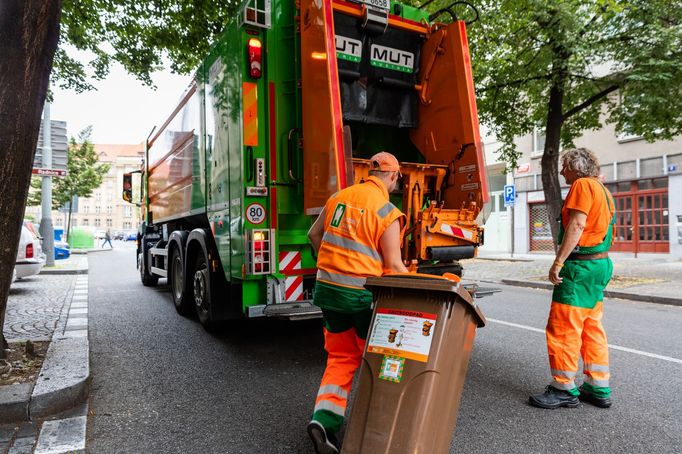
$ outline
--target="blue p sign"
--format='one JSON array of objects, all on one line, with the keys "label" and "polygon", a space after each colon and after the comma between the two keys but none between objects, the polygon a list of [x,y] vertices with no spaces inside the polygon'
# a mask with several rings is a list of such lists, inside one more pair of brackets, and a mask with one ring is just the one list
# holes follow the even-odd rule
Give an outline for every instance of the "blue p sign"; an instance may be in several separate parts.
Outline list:
[{"label": "blue p sign", "polygon": [[505,185],[504,188],[504,205],[505,207],[514,205],[516,196],[515,186],[513,185]]}]

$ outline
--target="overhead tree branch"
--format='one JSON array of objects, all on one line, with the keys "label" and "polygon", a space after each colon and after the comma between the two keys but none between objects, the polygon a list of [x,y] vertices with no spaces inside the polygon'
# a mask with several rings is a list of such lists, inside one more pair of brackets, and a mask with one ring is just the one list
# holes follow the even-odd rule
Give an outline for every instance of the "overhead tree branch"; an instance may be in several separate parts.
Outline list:
[{"label": "overhead tree branch", "polygon": [[506,83],[498,84],[493,85],[485,87],[477,91],[480,93],[494,89],[496,89],[513,86],[520,85],[527,82],[535,80],[545,80],[550,78],[550,75],[541,75],[543,76],[538,76],[527,78],[514,80]]},{"label": "overhead tree branch", "polygon": [[572,108],[563,115],[564,121],[584,109],[588,107],[600,99],[605,97],[612,92],[620,88],[620,85],[613,85],[592,96],[586,100],[582,103]]}]

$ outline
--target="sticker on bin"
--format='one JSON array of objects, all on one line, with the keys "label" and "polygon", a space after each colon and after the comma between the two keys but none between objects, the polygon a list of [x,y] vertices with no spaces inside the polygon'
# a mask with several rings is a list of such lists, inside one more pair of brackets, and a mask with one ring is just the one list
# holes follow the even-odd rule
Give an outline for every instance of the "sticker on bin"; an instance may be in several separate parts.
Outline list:
[{"label": "sticker on bin", "polygon": [[368,342],[367,352],[399,357],[424,362],[428,361],[429,354],[436,322],[436,314],[383,308],[378,308]]},{"label": "sticker on bin", "polygon": [[394,356],[384,356],[381,365],[380,369],[379,378],[385,380],[397,383],[401,381],[404,369],[405,358],[398,357]]}]

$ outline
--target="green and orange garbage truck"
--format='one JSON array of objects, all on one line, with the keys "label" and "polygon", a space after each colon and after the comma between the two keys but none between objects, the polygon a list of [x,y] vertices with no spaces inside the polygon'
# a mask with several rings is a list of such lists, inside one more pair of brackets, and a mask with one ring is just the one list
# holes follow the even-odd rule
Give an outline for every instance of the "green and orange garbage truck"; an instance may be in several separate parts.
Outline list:
[{"label": "green and orange garbage truck", "polygon": [[[139,178],[143,219],[138,236],[137,262],[143,285],[155,285],[160,277],[168,279],[175,308],[184,315],[196,311],[201,324],[209,328],[219,321],[232,318],[269,316],[296,319],[319,317],[321,312],[311,304],[316,265],[306,233],[331,194],[368,176],[370,155],[385,149],[400,159],[403,181],[390,198],[408,217],[402,252],[409,269],[430,274],[461,273],[460,260],[475,257],[484,237],[479,214],[489,200],[465,22],[440,23],[423,10],[389,0],[247,0],[199,68],[179,104],[162,125],[147,138],[144,164]],[[132,202],[132,174],[124,177],[123,198]]]}]

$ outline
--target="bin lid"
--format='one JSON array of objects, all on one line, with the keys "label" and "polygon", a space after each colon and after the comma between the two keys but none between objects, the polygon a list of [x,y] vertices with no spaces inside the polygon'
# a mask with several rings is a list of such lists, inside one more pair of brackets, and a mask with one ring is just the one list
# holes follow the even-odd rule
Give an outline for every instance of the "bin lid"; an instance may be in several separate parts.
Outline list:
[{"label": "bin lid", "polygon": [[456,294],[469,309],[474,312],[477,319],[477,327],[485,327],[486,321],[481,309],[474,303],[470,294],[461,284],[439,276],[415,273],[405,273],[403,274],[394,274],[377,277],[368,277],[365,287],[369,289],[373,287],[384,287],[410,289],[438,291]]}]

